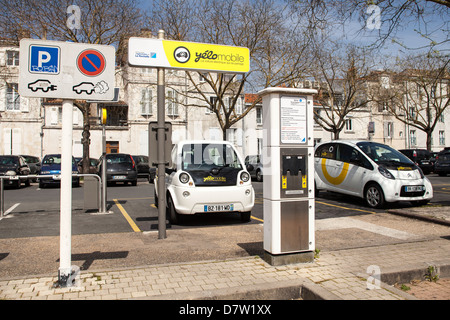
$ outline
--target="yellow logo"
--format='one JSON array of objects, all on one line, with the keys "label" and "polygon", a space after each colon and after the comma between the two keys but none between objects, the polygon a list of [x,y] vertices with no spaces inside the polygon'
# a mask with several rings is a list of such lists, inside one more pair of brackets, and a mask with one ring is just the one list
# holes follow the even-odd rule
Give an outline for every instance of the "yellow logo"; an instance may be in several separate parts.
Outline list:
[{"label": "yellow logo", "polygon": [[332,177],[327,171],[326,164],[326,160],[328,159],[322,158],[321,165],[322,171],[324,176],[327,181],[334,185],[338,185],[342,183],[345,179],[348,171],[349,165],[349,163],[344,163],[342,170],[338,176],[336,177]]},{"label": "yellow logo", "polygon": [[219,177],[207,176],[209,177],[204,177],[204,182],[208,181],[213,182],[226,182],[226,177]]}]

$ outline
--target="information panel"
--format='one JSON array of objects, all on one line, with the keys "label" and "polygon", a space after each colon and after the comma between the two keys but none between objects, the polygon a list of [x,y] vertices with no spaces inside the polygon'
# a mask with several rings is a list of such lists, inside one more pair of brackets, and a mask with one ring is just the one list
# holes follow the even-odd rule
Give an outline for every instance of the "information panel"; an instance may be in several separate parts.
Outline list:
[{"label": "information panel", "polygon": [[280,135],[281,143],[288,144],[305,144],[307,141],[307,101],[306,97],[302,97],[282,96],[280,100]]}]

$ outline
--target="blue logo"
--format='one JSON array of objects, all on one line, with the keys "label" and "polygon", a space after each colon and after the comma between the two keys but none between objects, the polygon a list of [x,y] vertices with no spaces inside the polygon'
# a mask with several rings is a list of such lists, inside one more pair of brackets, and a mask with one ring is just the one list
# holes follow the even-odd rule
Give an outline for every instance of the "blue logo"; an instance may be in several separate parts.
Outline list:
[{"label": "blue logo", "polygon": [[30,73],[51,74],[59,74],[60,60],[60,48],[53,46],[42,46],[30,45],[30,58],[29,71]]}]

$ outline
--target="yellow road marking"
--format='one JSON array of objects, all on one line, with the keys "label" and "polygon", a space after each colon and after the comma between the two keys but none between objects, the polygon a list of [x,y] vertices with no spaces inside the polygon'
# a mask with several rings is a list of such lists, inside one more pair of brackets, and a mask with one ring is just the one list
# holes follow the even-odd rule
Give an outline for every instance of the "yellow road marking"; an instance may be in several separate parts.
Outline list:
[{"label": "yellow road marking", "polygon": [[262,222],[264,222],[264,220],[257,218],[253,216],[251,216],[252,219]]},{"label": "yellow road marking", "polygon": [[122,206],[117,199],[113,199],[113,200],[123,215],[130,225],[132,227],[133,231],[137,232],[141,232],[141,231]]},{"label": "yellow road marking", "polygon": [[351,208],[340,206],[335,205],[319,201],[316,200],[315,202],[318,203],[325,205],[339,208],[349,210],[351,210],[363,212],[374,214],[376,214],[376,212],[364,210],[361,209]]}]

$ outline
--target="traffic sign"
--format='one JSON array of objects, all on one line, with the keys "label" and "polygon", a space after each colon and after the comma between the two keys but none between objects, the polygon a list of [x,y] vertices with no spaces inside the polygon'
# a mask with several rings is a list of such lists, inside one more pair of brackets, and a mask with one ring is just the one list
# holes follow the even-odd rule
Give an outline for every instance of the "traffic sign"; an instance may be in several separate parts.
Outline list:
[{"label": "traffic sign", "polygon": [[30,55],[29,71],[30,73],[51,74],[59,74],[60,56],[60,48],[56,46],[44,46],[30,45]]},{"label": "traffic sign", "polygon": [[88,49],[81,52],[77,59],[77,66],[80,72],[87,76],[96,76],[101,74],[104,70],[106,65],[104,56],[101,52],[92,49]]},{"label": "traffic sign", "polygon": [[249,49],[244,47],[226,46],[222,45],[177,41],[158,39],[132,37],[129,41],[129,48],[128,55],[130,65],[148,67],[176,68],[177,69],[212,71],[234,73],[245,73],[249,71],[250,67],[250,58]]},{"label": "traffic sign", "polygon": [[67,99],[95,100],[110,101],[114,98],[115,76],[115,48],[112,46],[29,39],[21,39],[20,48],[19,94],[24,97],[54,98]]}]

